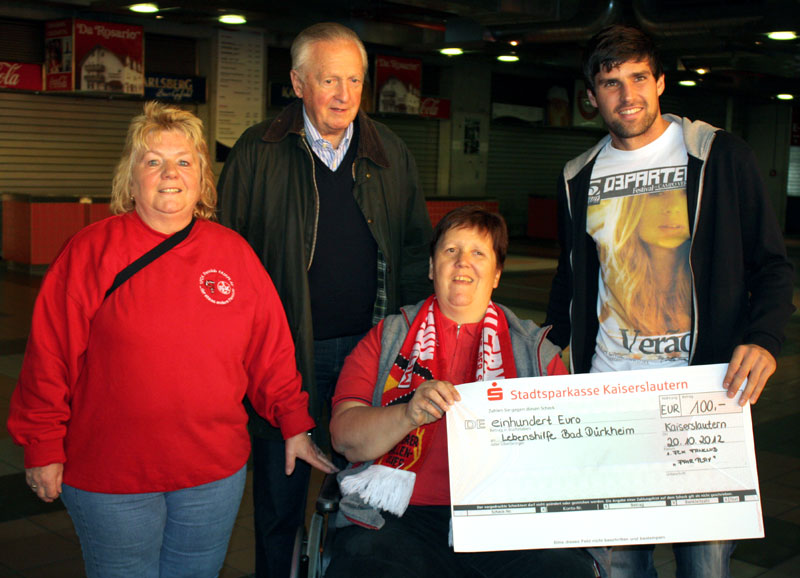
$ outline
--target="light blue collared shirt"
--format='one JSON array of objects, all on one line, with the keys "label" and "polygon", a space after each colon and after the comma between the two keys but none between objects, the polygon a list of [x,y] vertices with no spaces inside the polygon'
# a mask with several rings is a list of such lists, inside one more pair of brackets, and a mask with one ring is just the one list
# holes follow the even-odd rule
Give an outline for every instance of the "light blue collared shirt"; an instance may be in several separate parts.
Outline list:
[{"label": "light blue collared shirt", "polygon": [[354,130],[352,121],[348,126],[338,148],[335,150],[330,142],[322,137],[319,132],[312,124],[306,112],[305,106],[303,106],[303,112],[304,126],[307,140],[310,145],[312,150],[327,167],[334,171],[336,171],[348,150]]}]

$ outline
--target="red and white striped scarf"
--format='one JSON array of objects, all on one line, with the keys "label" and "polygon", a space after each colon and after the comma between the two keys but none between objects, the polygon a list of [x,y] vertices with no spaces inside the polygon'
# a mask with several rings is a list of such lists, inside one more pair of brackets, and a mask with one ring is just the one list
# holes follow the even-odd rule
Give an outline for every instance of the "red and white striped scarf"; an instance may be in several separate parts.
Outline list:
[{"label": "red and white striped scarf", "polygon": [[[369,468],[341,480],[341,488],[344,494],[357,493],[370,505],[402,516],[412,496],[416,473],[423,463],[435,431],[443,421],[441,419],[418,427],[408,434],[390,451],[376,460]],[[439,353],[436,326],[436,318],[442,315],[435,296],[431,296],[424,303],[413,321],[387,378],[381,400],[381,407],[409,401],[417,387],[426,381],[434,379],[447,380],[445,361]],[[506,317],[491,301],[481,323],[481,343],[476,361],[475,382],[515,378],[516,370]]]}]

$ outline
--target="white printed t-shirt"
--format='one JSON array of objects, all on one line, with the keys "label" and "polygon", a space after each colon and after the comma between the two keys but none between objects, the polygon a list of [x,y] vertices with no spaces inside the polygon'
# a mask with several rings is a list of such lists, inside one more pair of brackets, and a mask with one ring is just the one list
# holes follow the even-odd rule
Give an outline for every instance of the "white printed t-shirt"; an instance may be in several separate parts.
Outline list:
[{"label": "white printed t-shirt", "polygon": [[689,268],[690,233],[686,197],[687,153],[679,124],[671,123],[658,139],[636,150],[626,151],[614,148],[610,142],[602,149],[593,168],[587,212],[587,231],[596,242],[600,263],[597,311],[599,327],[591,372],[614,371],[687,365],[691,342],[691,278]]}]

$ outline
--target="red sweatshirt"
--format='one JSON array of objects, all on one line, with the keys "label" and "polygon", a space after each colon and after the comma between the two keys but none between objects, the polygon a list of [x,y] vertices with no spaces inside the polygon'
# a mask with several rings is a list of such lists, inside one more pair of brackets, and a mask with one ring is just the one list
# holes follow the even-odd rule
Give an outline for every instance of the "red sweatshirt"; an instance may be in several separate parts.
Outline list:
[{"label": "red sweatshirt", "polygon": [[11,401],[8,427],[16,443],[24,447],[26,468],[64,462],[64,483],[83,490],[107,493],[133,493],[176,490],[215,481],[231,475],[245,464],[250,450],[243,399],[247,393],[254,407],[288,438],[315,426],[307,411],[307,394],[300,390],[301,378],[296,368],[293,343],[279,298],[269,277],[248,244],[238,234],[215,223],[198,219],[187,239],[134,275],[104,301],[103,296],[118,272],[167,237],[145,225],[134,211],[90,225],[69,240],[49,269],[36,302],[31,331],[19,380]]}]

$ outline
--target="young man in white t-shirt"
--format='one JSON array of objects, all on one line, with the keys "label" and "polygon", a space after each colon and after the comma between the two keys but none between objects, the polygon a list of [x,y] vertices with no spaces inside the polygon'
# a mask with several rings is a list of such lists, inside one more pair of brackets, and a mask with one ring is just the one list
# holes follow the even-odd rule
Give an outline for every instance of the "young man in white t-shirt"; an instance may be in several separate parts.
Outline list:
[{"label": "young man in white t-shirt", "polygon": [[[792,312],[792,267],[786,256],[780,229],[768,200],[751,150],[739,138],[702,122],[661,114],[659,100],[665,86],[662,66],[652,40],[636,28],[618,25],[605,28],[590,40],[584,59],[584,74],[591,103],[598,108],[610,135],[565,166],[559,185],[559,231],[562,253],[552,288],[546,323],[553,326],[548,338],[562,347],[569,345],[572,373],[625,370],[729,362],[729,368],[721,386],[740,403],[755,403],[774,370],[786,323]],[[723,578],[729,576],[729,559],[735,545],[731,541],[673,544],[679,577]],[[655,576],[651,546],[614,549],[614,578]]]}]

